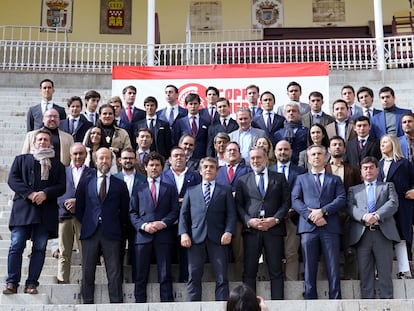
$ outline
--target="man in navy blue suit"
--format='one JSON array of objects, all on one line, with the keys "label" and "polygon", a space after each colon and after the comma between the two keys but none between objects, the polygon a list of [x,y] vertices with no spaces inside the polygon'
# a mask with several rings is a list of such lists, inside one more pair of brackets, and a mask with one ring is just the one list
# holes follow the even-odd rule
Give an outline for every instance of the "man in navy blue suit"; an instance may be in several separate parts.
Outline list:
[{"label": "man in navy blue suit", "polygon": [[[299,255],[300,239],[296,233],[297,229],[297,225],[298,215],[291,206],[285,218],[285,222],[287,234],[284,240],[284,250],[286,263],[285,266],[285,279],[289,281],[297,281],[299,278]],[[269,168],[269,170],[278,172],[283,174],[288,182],[290,191],[291,190],[298,175],[304,174],[307,170],[305,168],[294,164],[291,162],[292,150],[289,142],[282,140],[276,144],[274,151],[277,163]]]},{"label": "man in navy blue suit", "polygon": [[130,216],[131,222],[136,231],[135,238],[136,271],[135,284],[135,298],[137,303],[145,303],[147,300],[147,282],[150,268],[152,253],[155,252],[160,288],[160,298],[161,302],[169,302],[173,301],[171,265],[176,238],[176,234],[173,224],[177,221],[179,212],[178,195],[175,187],[162,181],[160,177],[164,164],[164,160],[162,156],[156,152],[152,152],[144,158],[145,169],[147,173],[147,181],[139,186],[132,196],[130,208]]},{"label": "man in navy blue suit", "polygon": [[199,112],[199,108],[201,101],[199,95],[194,93],[189,93],[185,98],[186,106],[188,110],[188,115],[176,121],[176,123],[172,129],[173,145],[177,146],[181,137],[185,134],[190,134],[194,136],[196,140],[196,144],[193,153],[193,157],[200,159],[206,156],[207,144],[209,121],[200,116]]},{"label": "man in navy blue suit", "polygon": [[[381,112],[382,111],[373,107],[374,95],[373,90],[370,88],[363,86],[358,89],[357,94],[357,99],[360,104],[361,104],[362,108],[362,113],[361,115],[363,115],[371,119],[373,116]],[[359,115],[355,115],[357,116],[353,116],[353,119],[357,118]]]},{"label": "man in navy blue suit", "polygon": [[121,119],[127,122],[133,126],[134,123],[139,121],[145,118],[145,111],[136,107],[135,102],[137,90],[135,86],[129,85],[124,88],[122,92],[124,100],[124,108],[121,112]]},{"label": "man in navy blue suit", "polygon": [[74,96],[69,99],[67,103],[70,113],[69,117],[65,120],[61,120],[59,124],[59,129],[67,133],[72,135],[74,142],[82,142],[84,139],[84,137],[89,128],[93,126],[93,124],[87,120],[85,116],[81,114],[82,110],[82,100],[79,96]]},{"label": "man in navy blue suit", "polygon": [[244,226],[243,234],[244,250],[244,263],[243,282],[256,292],[256,280],[258,269],[259,258],[264,248],[265,258],[268,268],[270,278],[271,296],[271,300],[284,298],[284,285],[282,264],[283,252],[283,241],[286,231],[284,220],[290,206],[291,198],[288,184],[284,176],[273,171],[269,171],[266,165],[268,160],[267,154],[265,150],[259,147],[253,147],[249,153],[251,166],[253,171],[241,177],[237,183],[236,194],[236,206],[238,214]]},{"label": "man in navy blue suit", "polygon": [[402,152],[405,158],[409,160],[413,165],[414,161],[414,114],[412,113],[407,113],[402,116],[402,129],[404,133],[404,135],[398,137],[401,147]]},{"label": "man in navy blue suit", "polygon": [[84,304],[94,304],[95,272],[97,262],[101,253],[103,254],[108,282],[108,286],[109,298],[111,303],[122,303],[123,299],[122,282],[123,277],[122,272],[120,256],[122,244],[129,224],[128,212],[129,208],[129,194],[125,182],[113,176],[109,172],[113,158],[113,153],[107,148],[102,147],[96,151],[96,164],[97,170],[95,174],[90,174],[89,177],[81,180],[78,186],[76,194],[76,216],[81,224],[81,238],[83,252],[82,261],[82,281],[81,292]]},{"label": "man in navy blue suit", "polygon": [[178,97],[178,92],[179,92],[177,87],[173,85],[167,85],[165,89],[166,100],[167,102],[167,107],[162,109],[157,112],[157,116],[159,119],[169,123],[170,128],[172,129],[176,121],[183,117],[187,116],[187,110],[178,105],[177,101]]},{"label": "man in navy blue suit", "polygon": [[187,288],[189,301],[201,301],[202,295],[202,277],[207,253],[214,270],[216,283],[215,298],[217,301],[227,300],[229,293],[229,286],[227,274],[228,260],[228,246],[231,242],[235,227],[236,219],[236,212],[233,198],[230,187],[216,183],[215,180],[217,174],[218,166],[217,161],[211,157],[205,157],[200,162],[200,174],[202,177],[202,184],[189,188],[184,198],[180,213],[179,226],[179,234],[181,237],[181,246],[188,248],[189,274],[189,280]]},{"label": "man in navy blue suit", "polygon": [[329,299],[340,299],[341,295],[339,267],[340,243],[340,235],[342,234],[341,223],[339,212],[346,207],[346,197],[343,184],[339,176],[329,174],[325,172],[326,154],[327,152],[324,146],[317,145],[312,145],[308,147],[308,160],[311,167],[311,172],[297,176],[292,192],[292,206],[299,215],[298,229],[297,231],[301,236],[301,241],[304,266],[305,292],[304,299],[318,299],[316,283],[318,264],[321,251],[325,260],[329,284]]},{"label": "man in navy blue suit", "polygon": [[211,125],[219,120],[219,116],[216,105],[217,101],[219,97],[219,91],[216,87],[210,86],[206,89],[206,95],[207,105],[202,109],[200,109],[200,116],[207,120],[209,120]]}]

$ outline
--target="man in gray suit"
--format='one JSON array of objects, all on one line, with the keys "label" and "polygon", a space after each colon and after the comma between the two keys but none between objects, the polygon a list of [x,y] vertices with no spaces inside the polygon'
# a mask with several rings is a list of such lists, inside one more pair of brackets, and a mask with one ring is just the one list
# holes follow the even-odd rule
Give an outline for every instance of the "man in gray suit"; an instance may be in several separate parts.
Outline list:
[{"label": "man in gray suit", "polygon": [[240,146],[240,151],[244,160],[245,160],[247,165],[249,162],[249,151],[253,144],[257,139],[262,137],[266,137],[266,133],[261,129],[255,128],[251,126],[252,121],[252,117],[251,110],[246,107],[240,107],[236,113],[236,120],[240,128],[230,133],[229,132],[230,141],[236,141]]},{"label": "man in gray suit", "polygon": [[379,284],[379,296],[383,299],[393,299],[392,269],[393,253],[393,243],[400,241],[393,215],[398,210],[398,198],[393,183],[386,183],[377,181],[378,172],[378,162],[376,158],[370,156],[364,158],[361,162],[361,173],[364,183],[350,188],[348,195],[348,212],[354,220],[351,225],[349,241],[351,245],[355,245],[357,253],[358,263],[360,274],[361,298],[366,299],[371,299],[375,298],[374,286],[375,280],[374,270],[378,271]]}]

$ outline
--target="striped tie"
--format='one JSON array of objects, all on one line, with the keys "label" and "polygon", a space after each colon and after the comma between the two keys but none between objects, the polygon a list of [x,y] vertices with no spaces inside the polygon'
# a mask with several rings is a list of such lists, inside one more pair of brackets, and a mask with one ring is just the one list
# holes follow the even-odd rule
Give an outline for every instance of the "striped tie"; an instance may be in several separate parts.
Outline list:
[{"label": "striped tie", "polygon": [[209,206],[211,197],[210,196],[210,189],[211,191],[210,187],[211,183],[209,182],[208,181],[205,185],[205,189],[204,196],[205,203],[207,207]]}]

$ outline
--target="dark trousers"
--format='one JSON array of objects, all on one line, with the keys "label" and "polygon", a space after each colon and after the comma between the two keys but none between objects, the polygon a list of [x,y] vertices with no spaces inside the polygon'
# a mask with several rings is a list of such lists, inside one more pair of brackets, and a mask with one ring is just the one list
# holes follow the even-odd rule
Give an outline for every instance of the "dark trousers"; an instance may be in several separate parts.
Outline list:
[{"label": "dark trousers", "polygon": [[228,246],[219,245],[207,238],[205,242],[198,244],[193,244],[188,250],[189,275],[189,279],[187,288],[189,301],[201,301],[202,295],[202,278],[204,270],[204,265],[206,261],[207,254],[214,271],[216,283],[215,294],[215,301],[223,301],[228,299],[229,293],[228,275],[227,274],[228,270],[229,252]]},{"label": "dark trousers", "polygon": [[393,242],[387,239],[380,230],[372,231],[366,228],[364,233],[360,240],[356,246],[357,257],[360,274],[361,299],[375,299],[375,268],[378,273],[378,282],[380,298],[385,299],[393,299],[392,267],[393,255]]},{"label": "dark trousers", "polygon": [[258,261],[264,247],[265,260],[268,268],[271,286],[271,300],[284,299],[284,285],[282,265],[282,261],[284,253],[284,236],[272,235],[270,233],[252,229],[248,232],[245,232],[243,236],[244,248],[244,263],[243,282],[256,292],[256,280],[258,269]]},{"label": "dark trousers", "polygon": [[94,303],[95,276],[96,264],[102,251],[103,254],[108,282],[108,286],[109,298],[111,303],[122,303],[123,299],[122,280],[120,254],[122,242],[108,239],[103,236],[102,227],[99,225],[95,233],[90,237],[86,239],[82,239],[82,281],[81,292],[84,304],[90,304]]},{"label": "dark trousers", "polygon": [[160,285],[160,298],[161,302],[173,302],[171,267],[171,265],[173,254],[173,248],[174,244],[164,243],[158,243],[154,240],[152,243],[140,244],[135,244],[135,269],[136,273],[135,280],[135,298],[137,303],[145,303],[147,300],[147,284],[151,261],[153,251],[156,257],[158,277],[158,281]]},{"label": "dark trousers", "polygon": [[329,283],[329,299],[340,299],[341,297],[339,267],[340,245],[340,235],[328,232],[324,227],[318,227],[313,232],[301,234],[301,242],[304,266],[305,292],[304,299],[317,299],[318,297],[316,284],[317,278],[318,263],[320,255],[320,251],[321,249],[325,260],[327,274]]}]

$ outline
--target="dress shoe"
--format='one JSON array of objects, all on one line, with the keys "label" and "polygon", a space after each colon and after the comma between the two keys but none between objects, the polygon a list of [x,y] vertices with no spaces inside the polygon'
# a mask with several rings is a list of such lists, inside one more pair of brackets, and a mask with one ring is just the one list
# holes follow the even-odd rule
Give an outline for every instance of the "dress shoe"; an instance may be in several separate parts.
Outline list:
[{"label": "dress shoe", "polygon": [[13,284],[7,284],[4,290],[3,289],[3,294],[7,295],[12,294],[16,294],[17,292],[17,286],[16,286]]},{"label": "dress shoe", "polygon": [[38,294],[38,291],[36,285],[34,285],[30,284],[32,285],[27,285],[24,290],[24,293],[29,294]]}]

